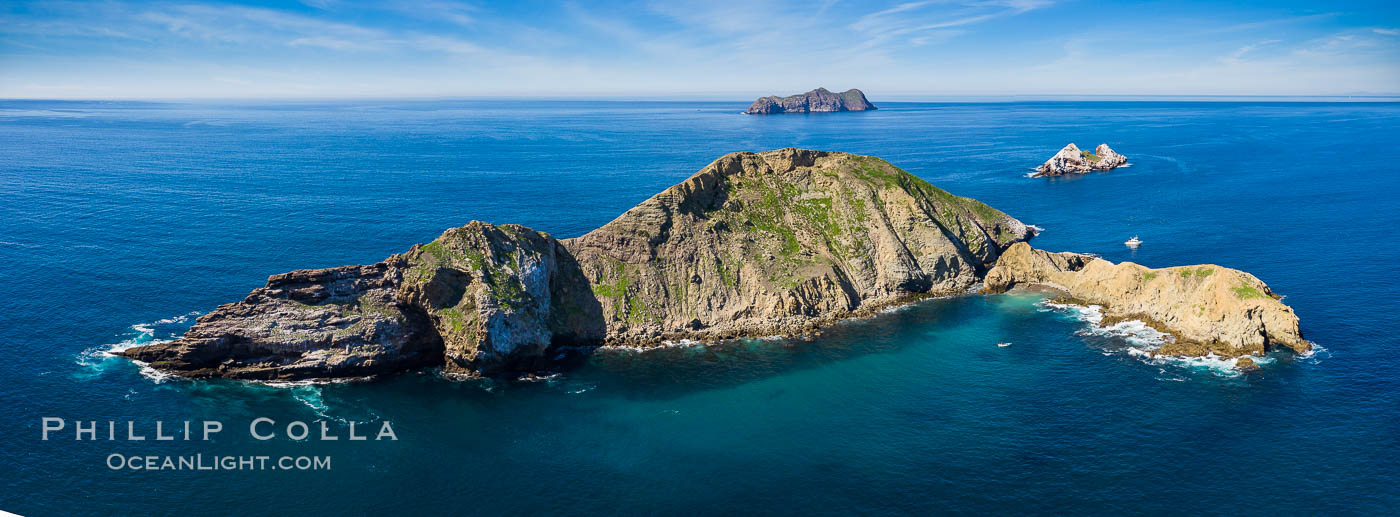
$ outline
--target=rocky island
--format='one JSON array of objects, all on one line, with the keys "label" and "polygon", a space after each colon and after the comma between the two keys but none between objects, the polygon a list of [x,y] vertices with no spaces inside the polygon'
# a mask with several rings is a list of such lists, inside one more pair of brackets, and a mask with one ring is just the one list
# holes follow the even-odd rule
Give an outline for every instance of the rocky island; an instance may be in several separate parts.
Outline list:
[{"label": "rocky island", "polygon": [[876,110],[875,106],[869,102],[860,90],[852,89],[839,93],[833,93],[821,87],[804,93],[785,97],[772,96],[759,98],[744,112],[748,114],[769,114],[831,112]]},{"label": "rocky island", "polygon": [[1073,143],[1069,143],[1051,158],[1037,168],[1031,177],[1049,177],[1067,174],[1082,174],[1097,170],[1109,170],[1126,164],[1127,160],[1124,156],[1115,152],[1106,144],[1101,144],[1097,146],[1094,152],[1082,151]]},{"label": "rocky island", "polygon": [[[749,336],[799,336],[831,323],[923,297],[967,292],[986,277],[989,290],[1032,282],[1065,285],[1074,296],[1111,303],[1125,315],[1143,315],[1208,346],[1164,351],[1183,353],[1227,352],[1245,356],[1273,343],[1301,350],[1296,318],[1254,277],[1221,268],[1206,281],[1241,280],[1241,285],[1199,290],[1158,282],[1175,296],[1156,303],[1151,294],[1123,294],[1095,280],[1103,266],[1080,255],[1037,252],[1024,243],[1033,233],[1020,221],[973,199],[955,196],[876,157],[789,148],[761,153],[730,153],[590,233],[564,240],[521,226],[472,222],[376,264],[290,272],[274,276],[240,302],[226,304],[205,315],[179,340],[126,349],[122,355],[182,376],[272,380],[353,377],[431,367],[466,376],[514,374],[550,368],[564,351],[604,346],[653,346],[684,339],[714,341]],[[1219,303],[1220,290],[1239,287],[1251,297],[1232,306]]]},{"label": "rocky island", "polygon": [[1037,285],[1050,287],[1068,296],[1065,301],[1081,305],[1100,305],[1105,315],[1103,325],[1133,319],[1174,337],[1153,354],[1171,356],[1203,356],[1212,354],[1228,358],[1241,358],[1241,366],[1254,364],[1247,356],[1264,354],[1269,346],[1282,346],[1301,354],[1311,350],[1311,344],[1303,340],[1296,315],[1259,279],[1248,273],[1215,265],[1197,265],[1154,269],[1129,262],[1115,264],[1093,256],[1075,253],[1052,253],[1034,249],[1024,242],[1011,245],[985,277],[987,292],[1001,292],[1018,285]]}]

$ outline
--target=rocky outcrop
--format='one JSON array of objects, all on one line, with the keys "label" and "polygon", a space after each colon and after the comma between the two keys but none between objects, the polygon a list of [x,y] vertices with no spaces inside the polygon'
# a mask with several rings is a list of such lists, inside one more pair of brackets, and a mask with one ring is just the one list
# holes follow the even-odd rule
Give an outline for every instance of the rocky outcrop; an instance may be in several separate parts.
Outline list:
[{"label": "rocky outcrop", "polygon": [[744,113],[749,114],[811,113],[818,112],[862,111],[878,109],[869,102],[860,90],[852,89],[839,93],[833,93],[822,87],[805,93],[786,97],[769,96],[757,99]]},{"label": "rocky outcrop", "polygon": [[822,325],[925,295],[960,292],[975,284],[1006,247],[1029,236],[1026,225],[978,201],[952,195],[876,157],[785,148],[763,153],[733,153],[720,158],[682,183],[665,190],[583,237],[561,241],[521,226],[473,222],[377,264],[277,274],[241,302],[224,305],[204,316],[179,340],[128,349],[123,355],[184,376],[271,379],[352,377],[429,366],[467,375],[490,375],[546,368],[563,349],[607,344],[651,346],[668,339],[720,339],[739,336],[808,333]]},{"label": "rocky outcrop", "polygon": [[599,343],[604,336],[600,309],[576,263],[556,239],[518,225],[493,225],[476,222],[448,231],[436,240],[374,265],[298,271],[270,277],[266,287],[255,290],[241,302],[223,305],[203,317],[179,340],[128,349],[121,354],[157,368],[190,377],[218,377],[262,380],[353,377],[439,365],[447,372],[479,376],[538,367],[546,360],[554,347]]},{"label": "rocky outcrop", "polygon": [[441,340],[427,323],[424,315],[400,302],[396,293],[408,264],[402,255],[371,265],[295,271],[270,277],[265,287],[254,290],[241,302],[226,304],[199,318],[196,324],[179,340],[132,348],[120,353],[130,358],[146,362],[159,369],[191,377],[221,377],[263,380],[362,376],[441,364]]},{"label": "rocky outcrop", "polygon": [[1017,285],[1035,284],[1055,288],[1084,303],[1102,305],[1106,322],[1131,319],[1142,321],[1176,338],[1155,352],[1160,355],[1237,357],[1262,354],[1270,347],[1283,347],[1305,354],[1312,346],[1302,337],[1296,315],[1261,281],[1248,273],[1215,265],[1200,265],[1153,269],[1129,262],[1117,264],[1087,255],[1036,250],[1023,242],[1009,247],[985,277],[985,287],[990,292],[1001,292]]},{"label": "rocky outcrop", "polygon": [[597,230],[564,243],[576,256],[601,304],[610,344],[647,344],[662,339],[711,339],[740,336],[804,333],[833,320],[863,313],[922,294],[961,292],[974,284],[1007,246],[1029,237],[1026,225],[976,200],[952,195],[878,158],[841,153],[786,149],[762,153],[735,153],[720,158],[684,182],[653,196]]},{"label": "rocky outcrop", "polygon": [[596,345],[604,336],[600,309],[581,270],[568,250],[551,236],[519,225],[493,225],[477,222],[449,230],[426,245],[414,246],[404,257],[411,265],[404,275],[396,297],[403,303],[425,314],[442,343],[445,372],[473,375],[532,370],[546,364],[554,347]]},{"label": "rocky outcrop", "polygon": [[1043,164],[1037,167],[1036,171],[1030,177],[1044,177],[1057,176],[1065,174],[1082,174],[1097,170],[1109,170],[1126,164],[1127,160],[1124,156],[1115,152],[1106,144],[1100,144],[1092,153],[1088,151],[1081,151],[1074,143],[1070,143]]}]

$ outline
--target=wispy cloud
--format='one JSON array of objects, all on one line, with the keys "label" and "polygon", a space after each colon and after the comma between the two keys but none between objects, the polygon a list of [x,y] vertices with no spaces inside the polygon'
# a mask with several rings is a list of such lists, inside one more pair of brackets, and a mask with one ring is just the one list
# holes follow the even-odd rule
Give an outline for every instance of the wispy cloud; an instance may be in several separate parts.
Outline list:
[{"label": "wispy cloud", "polygon": [[1049,62],[1032,66],[1031,70],[1035,72],[1060,70],[1069,67],[1079,67],[1088,65],[1087,56],[1089,47],[1094,46],[1095,41],[1087,36],[1074,36],[1065,40],[1062,46],[1063,51],[1060,56]]},{"label": "wispy cloud", "polygon": [[910,45],[917,47],[935,44],[943,42],[968,32],[964,30],[941,30],[931,32],[926,34],[914,37],[909,40]]},{"label": "wispy cloud", "polygon": [[[272,9],[205,5],[183,5],[164,9],[153,9],[137,15],[136,20],[156,25],[177,36],[214,42],[242,44],[266,44],[281,41],[294,46],[305,45],[341,50],[375,48],[374,42],[387,38],[383,31],[345,23],[332,22]],[[334,44],[335,40],[345,44]]]},{"label": "wispy cloud", "polygon": [[443,52],[453,54],[483,54],[488,52],[485,48],[473,43],[455,38],[439,36],[426,36],[412,40],[415,46],[423,50]]},{"label": "wispy cloud", "polygon": [[[966,2],[952,2],[948,0],[923,0],[900,4],[864,15],[849,25],[850,29],[864,33],[868,36],[867,46],[873,46],[887,42],[894,41],[896,37],[971,25],[1020,14],[1052,5],[1051,0],[986,0]],[[946,40],[960,32],[925,38],[914,36],[908,40],[911,44],[922,45],[938,40]]]},{"label": "wispy cloud", "polygon": [[1371,31],[1349,30],[1310,40],[1294,50],[1293,54],[1300,56],[1329,56],[1333,58],[1347,58],[1354,59],[1375,53],[1389,53],[1394,54],[1397,49]]},{"label": "wispy cloud", "polygon": [[1396,35],[1400,35],[1400,29],[1392,28],[1373,28],[1372,31],[1378,34],[1394,36]]},{"label": "wispy cloud", "polygon": [[1258,42],[1243,46],[1226,56],[1221,57],[1220,60],[1227,63],[1238,63],[1246,55],[1262,47],[1278,43],[1281,40],[1265,40]]},{"label": "wispy cloud", "polygon": [[850,25],[850,28],[860,31],[866,31],[883,27],[891,23],[888,17],[897,14],[918,9],[933,4],[944,3],[937,0],[926,0],[920,1],[902,3],[889,8],[867,14],[863,16],[855,22]]},{"label": "wispy cloud", "polygon": [[1251,21],[1223,26],[1211,28],[1201,32],[1217,34],[1221,33],[1238,32],[1272,28],[1280,26],[1320,22],[1338,17],[1341,13],[1333,12],[1321,13],[1271,18],[1262,20]]},{"label": "wispy cloud", "polygon": [[294,47],[303,46],[316,47],[335,50],[349,50],[364,49],[365,47],[357,43],[351,41],[329,37],[317,36],[312,37],[303,37],[294,39],[288,42],[288,45]]},{"label": "wispy cloud", "polygon": [[392,2],[386,5],[390,10],[424,20],[434,20],[443,21],[468,28],[477,24],[477,14],[480,10],[477,6],[463,2],[447,0],[424,0],[413,2]]}]

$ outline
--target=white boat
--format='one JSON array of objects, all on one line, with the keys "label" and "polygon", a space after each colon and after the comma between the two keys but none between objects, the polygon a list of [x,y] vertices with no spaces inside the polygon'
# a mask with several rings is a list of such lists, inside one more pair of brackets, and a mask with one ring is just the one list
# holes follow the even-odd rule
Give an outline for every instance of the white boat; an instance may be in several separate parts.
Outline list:
[{"label": "white boat", "polygon": [[997,346],[1000,347],[1008,347],[1013,343],[1008,342],[1004,342],[1006,343],[998,343]]},{"label": "white boat", "polygon": [[1135,236],[1124,243],[1127,247],[1132,248],[1136,248],[1143,242],[1137,237],[1139,236]]}]

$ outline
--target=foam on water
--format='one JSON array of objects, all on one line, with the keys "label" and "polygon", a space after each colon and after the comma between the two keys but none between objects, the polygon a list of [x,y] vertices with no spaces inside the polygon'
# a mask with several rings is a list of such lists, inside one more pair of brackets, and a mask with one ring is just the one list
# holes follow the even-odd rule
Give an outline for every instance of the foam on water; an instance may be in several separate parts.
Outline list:
[{"label": "foam on water", "polygon": [[591,383],[575,382],[577,383],[572,383],[562,386],[566,393],[573,395],[585,393],[593,390],[597,388],[596,383]]},{"label": "foam on water", "polygon": [[127,331],[117,335],[125,338],[116,342],[87,348],[76,355],[75,361],[81,370],[74,376],[81,380],[91,379],[99,376],[113,366],[128,362],[138,366],[140,375],[158,383],[171,379],[171,375],[152,368],[144,362],[124,359],[118,353],[135,347],[169,342],[183,333],[188,322],[201,313],[197,311],[179,315],[131,325]]},{"label": "foam on water", "polygon": [[378,413],[368,408],[361,408],[364,414],[363,418],[356,416],[340,416],[332,412],[343,412],[348,409],[357,409],[352,406],[347,406],[339,403],[334,409],[326,402],[323,391],[324,383],[315,385],[304,385],[293,387],[289,391],[293,399],[301,403],[311,410],[319,417],[326,420],[333,420],[344,424],[373,422],[382,419]]},{"label": "foam on water", "polygon": [[346,377],[326,379],[308,379],[291,381],[287,380],[276,380],[272,381],[260,380],[249,380],[244,382],[260,385],[272,388],[287,389],[293,389],[326,385],[368,381],[377,378],[372,376]]},{"label": "foam on water", "polygon": [[[1226,358],[1212,354],[1202,357],[1152,356],[1152,352],[1174,341],[1174,337],[1150,327],[1141,321],[1129,320],[1106,326],[1101,325],[1104,316],[1100,305],[1083,306],[1050,302],[1046,300],[1038,303],[1042,310],[1062,313],[1086,323],[1087,327],[1075,333],[1079,335],[1103,337],[1124,345],[1121,350],[1105,349],[1103,355],[1111,355],[1119,351],[1150,365],[1171,366],[1190,370],[1207,372],[1224,377],[1238,377],[1243,374],[1235,366],[1236,358]],[[1260,367],[1275,363],[1275,357],[1266,356],[1248,356]],[[1184,379],[1169,375],[1158,380],[1179,381]],[[1160,369],[1165,374],[1167,370]]]},{"label": "foam on water", "polygon": [[[1236,358],[1227,358],[1218,356],[1213,353],[1203,357],[1179,357],[1173,356],[1153,357],[1146,351],[1138,349],[1129,349],[1127,353],[1147,364],[1162,366],[1172,366],[1184,368],[1189,370],[1206,371],[1222,377],[1240,377],[1243,373],[1235,366]],[[1267,356],[1248,356],[1260,367],[1275,363],[1275,358]],[[1178,380],[1172,378],[1160,380]]]},{"label": "foam on water", "polygon": [[1297,359],[1302,360],[1306,360],[1311,364],[1316,364],[1325,358],[1329,358],[1333,355],[1330,350],[1314,342],[1308,341],[1311,346],[1311,349],[1305,353],[1297,355]]},{"label": "foam on water", "polygon": [[710,345],[704,342],[688,339],[682,339],[677,341],[665,340],[661,341],[659,345],[653,346],[619,345],[613,345],[596,348],[598,351],[607,352],[617,352],[644,353],[661,349],[676,348],[702,348]]}]

